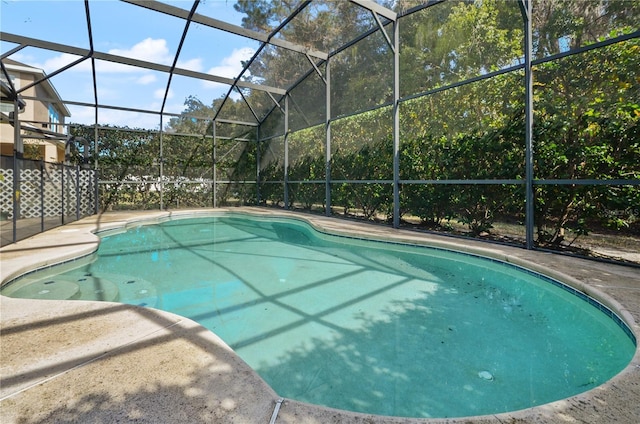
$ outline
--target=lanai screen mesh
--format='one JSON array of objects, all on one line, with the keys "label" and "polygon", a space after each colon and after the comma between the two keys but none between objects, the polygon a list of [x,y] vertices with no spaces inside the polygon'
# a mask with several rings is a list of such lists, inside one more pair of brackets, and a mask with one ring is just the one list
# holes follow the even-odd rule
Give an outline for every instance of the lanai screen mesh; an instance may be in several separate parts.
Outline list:
[{"label": "lanai screen mesh", "polygon": [[[630,1],[453,1],[300,1],[288,2],[80,2],[71,11],[48,23],[51,37],[46,41],[28,29],[14,35],[6,17],[11,10],[3,7],[2,64],[45,51],[50,61],[62,54],[76,65],[51,72],[50,83],[62,86],[61,76],[71,72],[96,73],[98,90],[65,91],[62,97],[81,115],[97,113],[95,125],[68,129],[91,143],[91,162],[98,169],[101,209],[149,209],[253,204],[292,208],[339,216],[344,215],[425,229],[545,247],[567,246],[595,231],[634,240],[639,232],[639,151],[640,85],[638,81],[640,6]],[[153,20],[155,31],[137,45],[140,50],[102,48],[113,28],[95,22],[89,36],[85,15],[99,14],[123,21]],[[190,49],[195,46],[203,58],[224,44],[248,40],[235,72],[199,66]],[[99,89],[105,69],[118,70],[120,91],[139,81],[161,81],[160,89],[150,84],[143,96],[156,99],[153,109],[140,98],[111,98]],[[214,7],[236,7],[244,14],[241,23],[221,22]],[[141,128],[120,128],[109,121],[124,113],[138,114]],[[68,47],[52,24],[73,26],[80,44]],[[143,45],[168,39],[161,58],[141,55]],[[531,56],[532,102],[527,104],[526,54]],[[531,52],[524,41],[531,28]],[[16,14],[11,21],[29,18]]]}]

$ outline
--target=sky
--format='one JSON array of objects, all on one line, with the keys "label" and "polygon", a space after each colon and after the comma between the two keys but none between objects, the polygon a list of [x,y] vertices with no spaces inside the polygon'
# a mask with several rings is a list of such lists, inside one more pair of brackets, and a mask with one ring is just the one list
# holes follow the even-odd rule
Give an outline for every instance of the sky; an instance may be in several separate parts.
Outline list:
[{"label": "sky", "polygon": [[[133,58],[171,66],[185,26],[185,20],[166,15],[114,0],[89,0],[91,25],[95,51]],[[88,49],[90,45],[83,0],[0,0],[0,31],[8,33]],[[236,77],[242,70],[241,61],[249,59],[259,46],[258,42],[198,24],[192,23],[178,60],[178,67],[230,78]],[[146,110],[161,110],[169,74],[103,61],[95,61],[99,104]],[[227,93],[229,86],[181,76],[173,76],[164,111],[170,113],[183,112],[185,99],[189,96],[194,96],[207,105]],[[93,103],[94,94],[90,60],[84,61],[50,79],[62,100]],[[9,58],[43,70],[49,75],[80,57],[68,54],[33,48],[26,48],[13,54]],[[100,108],[98,114],[99,123],[138,128],[157,129],[161,126],[158,115]],[[242,16],[233,9],[236,0],[202,0],[196,13],[240,26]],[[68,105],[71,116],[66,122],[94,124],[94,108]],[[163,2],[189,11],[193,4],[191,0],[163,0]],[[0,43],[2,54],[18,46],[4,41]],[[164,126],[170,117],[164,117]]]}]

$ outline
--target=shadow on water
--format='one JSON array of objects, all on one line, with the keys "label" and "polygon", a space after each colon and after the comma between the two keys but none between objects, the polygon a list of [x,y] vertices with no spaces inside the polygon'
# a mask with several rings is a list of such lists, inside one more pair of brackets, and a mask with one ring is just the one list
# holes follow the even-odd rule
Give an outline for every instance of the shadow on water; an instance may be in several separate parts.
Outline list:
[{"label": "shadow on water", "polygon": [[[380,316],[375,317],[363,311],[354,317],[361,324],[356,330],[344,329],[332,339],[313,337],[308,342],[269,361],[262,361],[255,370],[284,397],[346,410],[384,415],[412,417],[450,417],[486,414],[529,407],[533,403],[527,388],[510,388],[502,375],[491,381],[478,377],[481,371],[497,372],[493,354],[500,355],[495,348],[472,339],[463,322],[440,322],[432,309],[445,294],[429,292],[420,298],[405,302],[396,302]],[[501,390],[513,392],[513,397],[506,396]],[[457,350],[469,351],[461,355]]]},{"label": "shadow on water", "polygon": [[253,368],[282,396],[302,401],[346,410],[391,416],[444,418],[491,414],[522,409],[565,398],[595,387],[614,374],[603,376],[597,369],[607,367],[607,355],[582,357],[579,350],[591,348],[587,345],[574,352],[562,352],[562,343],[552,331],[546,331],[539,317],[521,317],[523,333],[530,330],[534,343],[524,342],[519,334],[505,332],[500,317],[483,319],[481,323],[472,323],[474,312],[466,317],[463,309],[457,320],[444,321],[433,310],[435,304],[450,308],[456,294],[441,290],[407,301],[394,302],[378,317],[362,311],[355,317],[361,325],[356,329],[344,329],[330,339],[315,336],[275,358],[266,358]]}]

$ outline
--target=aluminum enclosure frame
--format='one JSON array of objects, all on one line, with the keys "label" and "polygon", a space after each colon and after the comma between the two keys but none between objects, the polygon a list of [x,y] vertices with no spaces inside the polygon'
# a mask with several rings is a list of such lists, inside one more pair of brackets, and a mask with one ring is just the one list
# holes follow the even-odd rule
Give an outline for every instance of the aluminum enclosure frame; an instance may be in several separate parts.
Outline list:
[{"label": "aluminum enclosure frame", "polygon": [[[402,18],[441,3],[446,0],[430,0],[399,14],[370,0],[350,0],[353,4],[370,12],[376,23],[376,27],[329,52],[315,50],[278,38],[280,31],[311,4],[312,0],[303,0],[294,11],[269,34],[253,31],[196,13],[200,0],[195,0],[189,11],[157,1],[141,0],[121,0],[126,3],[184,20],[184,29],[180,42],[181,47],[192,23],[194,23],[258,41],[261,45],[236,78],[227,78],[177,67],[181,48],[178,48],[171,66],[115,55],[94,50],[89,0],[84,2],[90,49],[85,49],[4,32],[0,32],[0,40],[17,44],[19,46],[2,54],[2,60],[27,47],[34,47],[79,56],[77,60],[26,86],[14,91],[13,95],[17,100],[25,90],[90,59],[94,86],[94,103],[86,103],[63,100],[63,104],[93,107],[95,111],[95,138],[100,127],[98,120],[98,109],[107,109],[146,113],[158,115],[160,124],[160,180],[163,178],[162,130],[164,117],[181,117],[190,115],[168,113],[164,111],[173,76],[177,75],[229,85],[226,96],[213,116],[192,116],[213,122],[211,136],[214,144],[212,163],[214,174],[213,205],[217,206],[215,184],[226,183],[215,179],[216,164],[221,158],[217,156],[215,141],[222,138],[216,132],[216,125],[232,124],[254,127],[258,144],[269,139],[261,137],[261,127],[267,117],[278,109],[284,114],[283,136],[285,145],[283,178],[280,182],[283,186],[285,208],[289,207],[289,185],[293,183],[312,183],[308,181],[292,181],[289,177],[288,137],[291,106],[296,107],[290,93],[311,74],[317,73],[325,85],[326,100],[325,107],[325,215],[331,215],[331,183],[350,183],[355,184],[378,183],[391,184],[393,188],[393,227],[400,227],[400,187],[404,184],[500,184],[523,185],[525,189],[526,248],[534,249],[534,186],[539,185],[640,185],[638,179],[596,180],[536,180],[533,168],[534,159],[533,120],[533,66],[618,42],[640,37],[640,31],[620,36],[585,47],[539,59],[533,59],[532,28],[532,0],[517,0],[521,13],[524,38],[524,63],[421,93],[415,93],[405,97],[400,96],[400,58],[399,28]],[[525,70],[525,178],[500,180],[401,180],[400,175],[400,104],[412,99],[427,96],[506,73]],[[393,53],[393,100],[366,110],[371,110],[391,106],[393,123],[393,180],[332,180],[331,170],[332,121],[357,114],[363,110],[332,118],[331,89],[331,58],[379,30]],[[100,60],[166,73],[168,78],[161,108],[157,110],[135,109],[101,103],[98,98],[95,60]],[[309,61],[309,70],[290,86],[276,87],[246,81],[242,79],[260,53],[268,46],[282,48],[304,56]],[[255,121],[230,120],[219,115],[233,92],[238,92],[252,113]],[[274,102],[272,110],[263,117],[258,116],[242,93],[241,88],[265,92]],[[19,118],[16,108],[14,123],[17,143],[16,158],[22,154]],[[256,200],[261,201],[259,159],[256,171]],[[14,188],[14,207],[19,207],[19,186]],[[164,208],[161,191],[160,209]],[[386,31],[386,26],[391,26],[391,34]]]}]

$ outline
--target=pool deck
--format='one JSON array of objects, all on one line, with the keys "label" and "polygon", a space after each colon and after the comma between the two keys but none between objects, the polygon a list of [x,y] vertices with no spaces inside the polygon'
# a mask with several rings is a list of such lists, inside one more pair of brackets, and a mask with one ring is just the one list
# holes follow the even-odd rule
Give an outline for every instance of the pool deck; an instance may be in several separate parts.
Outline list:
[{"label": "pool deck", "polygon": [[[315,406],[287,399],[283,400],[216,335],[192,321],[163,311],[105,302],[25,300],[0,296],[0,420],[3,424],[54,422],[103,423],[123,422],[154,423],[275,423],[279,424],[324,423],[638,423],[640,419],[640,348],[627,367],[610,381],[583,394],[541,406],[511,413],[453,419],[418,419],[385,417],[353,413]],[[290,215],[310,221],[316,227],[345,234],[363,234],[367,237],[381,237],[478,253],[520,264],[558,278],[589,294],[608,306],[629,324],[640,341],[640,269],[636,268],[487,243],[412,232],[347,220],[261,208],[232,208],[231,211],[276,216]],[[128,222],[194,213],[210,213],[227,209],[200,209],[195,211],[107,213],[85,218],[0,249],[0,280],[3,284],[30,270],[72,259],[92,252],[97,248],[98,238],[91,231],[121,227]]]}]

